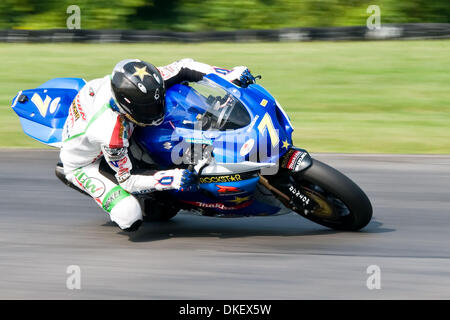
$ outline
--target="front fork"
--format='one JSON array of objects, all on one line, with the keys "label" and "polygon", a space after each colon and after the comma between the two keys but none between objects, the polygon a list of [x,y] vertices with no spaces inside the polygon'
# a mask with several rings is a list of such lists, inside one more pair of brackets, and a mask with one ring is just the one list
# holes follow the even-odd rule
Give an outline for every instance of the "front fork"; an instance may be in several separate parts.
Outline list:
[{"label": "front fork", "polygon": [[301,188],[293,178],[292,175],[305,170],[312,165],[312,158],[306,150],[294,147],[291,147],[280,159],[279,166],[279,170],[276,175],[260,177],[260,182],[278,198],[282,201],[285,206],[295,211],[305,211],[305,212],[313,210],[317,205],[316,201]]}]

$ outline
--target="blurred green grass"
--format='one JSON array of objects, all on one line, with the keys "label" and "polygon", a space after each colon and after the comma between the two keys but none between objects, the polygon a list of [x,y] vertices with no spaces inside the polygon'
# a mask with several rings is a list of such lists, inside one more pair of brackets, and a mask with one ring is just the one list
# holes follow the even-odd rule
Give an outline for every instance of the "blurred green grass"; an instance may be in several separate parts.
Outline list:
[{"label": "blurred green grass", "polygon": [[89,80],[108,74],[117,61],[127,58],[138,58],[149,61],[156,65],[163,65],[185,57],[223,67],[246,65],[255,73],[264,76],[259,82],[271,92],[288,112],[294,125],[294,142],[298,146],[314,152],[383,153],[450,153],[450,41],[446,40],[430,41],[327,42],[285,43],[130,44],[0,44],[0,147],[40,147],[44,146],[23,134],[17,117],[10,107],[12,98],[19,90],[33,88],[54,77],[80,77]]}]

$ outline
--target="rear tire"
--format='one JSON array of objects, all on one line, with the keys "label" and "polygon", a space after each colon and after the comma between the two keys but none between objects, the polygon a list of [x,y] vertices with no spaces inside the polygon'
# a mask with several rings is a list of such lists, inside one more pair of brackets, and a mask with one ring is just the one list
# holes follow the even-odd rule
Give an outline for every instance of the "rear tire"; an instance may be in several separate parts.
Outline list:
[{"label": "rear tire", "polygon": [[329,208],[337,212],[342,203],[346,206],[348,211],[345,215],[336,217],[329,219],[323,217],[319,217],[313,213],[306,214],[300,210],[296,212],[312,221],[327,227],[339,230],[356,231],[365,227],[370,221],[372,217],[372,206],[366,194],[362,191],[360,187],[342,173],[320,161],[312,159],[312,165],[307,169],[292,176],[301,189],[305,190],[304,186],[314,187],[319,195],[323,196]]},{"label": "rear tire", "polygon": [[154,212],[149,215],[146,214],[144,217],[144,221],[149,222],[164,222],[168,221],[177,215],[178,212],[171,211],[167,212],[159,211],[161,212]]},{"label": "rear tire", "polygon": [[152,198],[143,200],[144,214],[144,221],[149,222],[163,222],[168,221],[177,215],[179,208],[175,206],[171,205],[169,201],[157,201]]}]

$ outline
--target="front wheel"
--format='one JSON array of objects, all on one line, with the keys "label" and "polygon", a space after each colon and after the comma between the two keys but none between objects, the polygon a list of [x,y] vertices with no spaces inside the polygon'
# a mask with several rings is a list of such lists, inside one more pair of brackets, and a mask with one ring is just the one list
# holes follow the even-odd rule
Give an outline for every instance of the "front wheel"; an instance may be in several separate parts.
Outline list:
[{"label": "front wheel", "polygon": [[372,207],[370,201],[365,193],[353,181],[337,170],[317,160],[312,159],[312,165],[306,170],[292,174],[296,187],[299,188],[301,193],[312,199],[315,204],[313,208],[296,208],[295,211],[299,214],[312,221],[330,228],[341,230],[355,231],[363,228],[370,222],[372,215]]}]

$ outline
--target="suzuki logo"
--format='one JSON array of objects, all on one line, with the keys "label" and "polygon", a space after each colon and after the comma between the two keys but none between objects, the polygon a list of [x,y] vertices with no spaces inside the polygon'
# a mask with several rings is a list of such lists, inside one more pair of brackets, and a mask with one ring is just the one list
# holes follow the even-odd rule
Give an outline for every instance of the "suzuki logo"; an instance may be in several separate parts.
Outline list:
[{"label": "suzuki logo", "polygon": [[31,99],[31,100],[35,105],[38,109],[43,118],[44,117],[45,117],[47,113],[47,109],[48,111],[49,109],[50,113],[54,113],[61,99],[60,97],[55,98],[53,101],[51,99],[47,94],[44,101],[39,94],[35,93],[34,93]]}]

